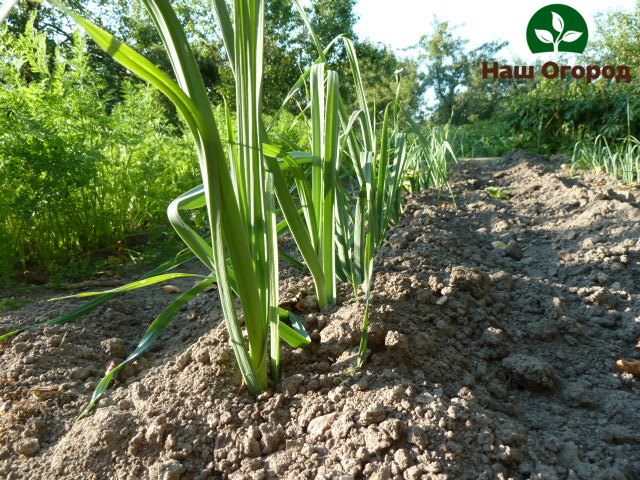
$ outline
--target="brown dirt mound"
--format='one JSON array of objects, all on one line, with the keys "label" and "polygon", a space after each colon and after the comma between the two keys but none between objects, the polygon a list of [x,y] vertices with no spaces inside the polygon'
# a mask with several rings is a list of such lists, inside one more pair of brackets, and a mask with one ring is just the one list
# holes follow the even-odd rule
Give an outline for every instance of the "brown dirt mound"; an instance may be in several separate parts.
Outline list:
[{"label": "brown dirt mound", "polygon": [[[121,375],[119,383],[91,416],[75,421],[109,363],[129,352],[170,296],[158,288],[132,293],[114,300],[79,323],[26,333],[0,346],[0,478],[148,479],[439,479],[640,479],[640,400],[638,379],[615,370],[617,358],[634,359],[640,316],[638,281],[640,277],[640,208],[628,191],[609,178],[559,169],[559,162],[519,153],[502,160],[464,161],[452,177],[460,211],[447,204],[435,207],[436,192],[411,198],[401,223],[393,229],[377,258],[370,357],[363,371],[347,376],[354,363],[363,311],[345,284],[339,306],[301,315],[315,340],[311,348],[283,353],[285,369],[281,385],[256,400],[242,389],[214,291],[192,301],[179,315],[156,348]],[[75,305],[42,301],[0,317],[0,329],[53,317]],[[313,290],[309,279],[292,276],[283,281],[283,297],[292,303]],[[513,189],[511,199],[495,200],[484,189],[490,186]]]}]

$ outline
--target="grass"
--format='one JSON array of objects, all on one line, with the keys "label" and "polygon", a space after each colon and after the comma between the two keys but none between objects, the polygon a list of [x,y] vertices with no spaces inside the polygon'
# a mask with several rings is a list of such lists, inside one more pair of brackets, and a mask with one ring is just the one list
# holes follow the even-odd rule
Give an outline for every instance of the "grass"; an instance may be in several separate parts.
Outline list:
[{"label": "grass", "polygon": [[5,313],[9,311],[16,310],[23,307],[35,302],[31,298],[27,297],[5,297],[0,299],[0,315]]}]

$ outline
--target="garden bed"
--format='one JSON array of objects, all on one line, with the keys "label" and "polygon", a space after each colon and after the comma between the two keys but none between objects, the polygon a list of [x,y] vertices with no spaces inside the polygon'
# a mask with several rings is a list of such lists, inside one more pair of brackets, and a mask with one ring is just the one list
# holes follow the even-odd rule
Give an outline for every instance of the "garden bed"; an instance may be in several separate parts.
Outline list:
[{"label": "garden bed", "polygon": [[[437,204],[437,191],[410,198],[401,223],[391,230],[377,257],[370,338],[371,355],[364,369],[352,375],[364,311],[347,285],[341,287],[340,304],[314,313],[311,280],[290,267],[282,274],[282,301],[298,310],[314,341],[306,350],[284,349],[282,384],[255,400],[242,386],[214,289],[184,308],[154,349],[122,372],[118,383],[90,416],[75,422],[107,367],[133,349],[155,315],[174,298],[155,287],[126,294],[100,308],[78,323],[27,332],[0,345],[0,478],[141,479],[352,479],[623,479],[640,477],[640,400],[638,379],[615,369],[618,358],[635,359],[640,317],[640,209],[632,191],[604,175],[574,173],[560,166],[561,161],[516,152],[506,159],[463,160],[451,178],[459,211],[450,203]],[[35,323],[72,309],[83,301],[46,302],[58,292],[45,291],[38,302],[0,316],[0,329]],[[194,282],[179,278],[174,284],[184,290]]]}]

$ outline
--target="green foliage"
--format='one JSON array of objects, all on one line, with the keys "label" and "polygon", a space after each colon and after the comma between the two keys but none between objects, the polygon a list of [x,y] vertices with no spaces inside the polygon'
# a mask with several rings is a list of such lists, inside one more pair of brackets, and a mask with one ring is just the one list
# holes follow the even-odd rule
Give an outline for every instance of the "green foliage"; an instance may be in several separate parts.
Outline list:
[{"label": "green foliage", "polygon": [[638,113],[640,109],[640,101],[632,96],[634,85],[621,84],[617,85],[606,80],[591,84],[579,80],[545,79],[537,79],[518,88],[515,94],[506,101],[505,117],[511,129],[524,135],[531,145],[543,152],[552,153],[559,151],[570,152],[575,139],[588,138],[600,134],[611,137],[617,137],[625,134],[627,130],[627,106],[629,105],[632,120],[630,126],[632,134],[638,127]]},{"label": "green foliage", "polygon": [[[109,111],[110,96],[105,94],[105,80],[90,67],[84,38],[76,33],[72,51],[64,56],[59,49],[51,57],[47,51],[45,34],[34,30],[32,20],[23,35],[11,34],[5,29],[0,30],[0,75],[11,87],[0,90],[0,221],[0,235],[9,245],[9,254],[0,259],[0,272],[10,273],[15,266],[36,263],[52,270],[54,264],[65,264],[75,257],[102,250],[109,255],[118,241],[128,242],[127,234],[155,223],[165,224],[164,211],[171,198],[191,184],[197,173],[197,166],[187,140],[168,123],[158,107],[156,94],[140,84],[124,83],[124,100]],[[168,157],[176,161],[165,162]]]},{"label": "green foliage", "polygon": [[451,143],[457,157],[469,157],[473,158],[482,157],[495,157],[504,156],[522,143],[522,136],[511,132],[510,126],[507,123],[496,118],[489,120],[478,120],[472,123],[452,127]]},{"label": "green foliage", "polygon": [[[426,85],[433,88],[437,102],[432,118],[439,123],[445,123],[452,119],[454,124],[465,122],[470,116],[479,114],[474,110],[469,110],[474,105],[468,100],[476,95],[476,89],[471,90],[465,101],[461,101],[457,98],[463,91],[478,83],[477,75],[473,70],[478,68],[482,61],[491,62],[499,51],[506,46],[506,43],[496,42],[485,43],[472,50],[466,50],[467,41],[454,35],[453,29],[447,21],[441,22],[434,18],[433,27],[433,33],[422,37],[415,47],[418,51],[421,65],[427,68]],[[479,85],[489,85],[486,81]],[[486,111],[483,116],[487,115]]]},{"label": "green foliage", "polygon": [[0,299],[0,315],[1,315],[9,311],[16,310],[30,304],[35,301],[28,297],[5,297]]},{"label": "green foliage", "polygon": [[[397,98],[403,107],[414,117],[422,116],[422,96],[424,92],[424,74],[419,72],[417,64],[410,60],[399,60],[389,47],[379,44],[374,44],[370,42],[360,42],[356,45],[359,62],[366,94],[368,101],[375,105],[378,111],[383,111],[386,106]],[[355,92],[346,99],[355,102]],[[400,79],[400,93],[397,92],[398,84],[397,79]]]},{"label": "green foliage", "polygon": [[573,160],[574,166],[584,169],[609,174],[618,178],[627,184],[640,184],[640,140],[629,135],[611,145],[604,136],[597,136],[593,142],[577,142],[574,149]]},{"label": "green foliage", "polygon": [[632,67],[634,76],[637,76],[640,65],[640,45],[637,34],[640,29],[640,1],[636,1],[635,9],[628,11],[613,11],[608,13],[600,14],[596,19],[598,35],[590,45],[590,55],[605,64],[618,65],[627,65]]},{"label": "green foliage", "polygon": [[[492,62],[501,45],[497,43],[486,44],[468,52],[465,40],[455,36],[447,22],[435,22],[433,34],[423,37],[419,45],[422,65],[430,69],[426,82],[434,89],[437,103],[433,116],[435,122],[456,124],[452,140],[456,152],[463,156],[492,156],[503,155],[515,148],[535,150],[541,153],[571,153],[576,140],[584,140],[588,146],[599,134],[609,139],[622,138],[628,134],[638,138],[640,133],[640,49],[636,35],[640,25],[640,2],[636,2],[635,10],[610,12],[599,16],[590,49],[575,62],[557,59],[562,64],[630,66],[633,81],[629,83],[619,83],[604,78],[589,84],[583,79],[545,79],[538,73],[534,79],[503,80],[481,79],[481,61]],[[517,60],[505,63],[521,65],[527,63]],[[539,72],[542,61],[535,68]]]},{"label": "green foliage", "polygon": [[498,187],[489,187],[484,189],[493,199],[506,200],[511,198],[511,194],[513,190],[511,187],[506,189]]},{"label": "green foliage", "polygon": [[[183,306],[215,281],[237,362],[250,393],[257,395],[280,377],[280,338],[299,348],[311,341],[293,315],[279,310],[279,280],[276,213],[282,214],[316,283],[319,305],[337,301],[336,277],[364,287],[366,307],[358,365],[366,359],[368,318],[374,255],[402,211],[402,193],[408,181],[420,188],[432,186],[447,187],[446,176],[452,151],[447,141],[447,128],[433,128],[428,136],[415,124],[398,98],[403,88],[397,79],[394,100],[387,102],[380,126],[367,100],[355,42],[346,37],[338,38],[347,60],[357,100],[357,109],[350,113],[341,94],[338,72],[327,68],[328,59],[317,41],[319,61],[303,74],[295,89],[306,91],[308,98],[298,119],[284,114],[271,130],[271,137],[299,150],[304,142],[299,118],[309,121],[310,153],[283,151],[269,144],[262,109],[264,0],[235,0],[231,11],[225,0],[215,0],[214,6],[235,84],[235,108],[214,109],[189,40],[169,0],[142,0],[168,54],[175,80],[143,56],[91,21],[67,10],[61,3],[51,0],[89,33],[97,45],[121,64],[164,94],[174,105],[189,132],[199,161],[200,184],[175,198],[166,210],[171,224],[190,250],[210,270],[204,281],[179,297],[155,319],[133,353],[100,381],[83,416],[99,401],[118,371],[147,350],[155,342]],[[126,84],[123,100],[110,111],[99,111],[97,129],[85,128],[95,121],[83,108],[76,119],[73,110],[55,118],[79,137],[61,139],[61,144],[72,140],[96,153],[85,181],[71,188],[63,204],[72,207],[76,217],[92,216],[103,209],[119,219],[141,210],[149,215],[171,190],[164,181],[187,179],[190,171],[165,170],[184,165],[171,141],[183,138],[169,129],[148,88]],[[42,62],[28,61],[32,79],[24,84],[27,93],[36,75],[58,80],[70,104],[74,93],[65,83],[66,64],[86,59],[81,45],[70,58],[55,55],[56,75]],[[184,261],[178,258],[133,283],[114,290],[75,295],[100,295],[104,298],[169,279],[193,275],[166,272]],[[73,321],[102,303],[98,299],[66,315],[28,328]],[[187,214],[205,208],[209,234],[203,238],[188,222]],[[92,86],[90,72],[71,85],[81,91],[84,80]],[[291,171],[297,188],[287,183],[284,171]],[[140,199],[139,187],[148,188],[150,198]],[[104,97],[87,88],[97,105]],[[24,328],[1,336],[0,340],[19,334]],[[10,148],[17,142],[9,137],[2,144]],[[40,48],[37,56],[47,59],[47,50]],[[161,179],[160,191],[156,191],[155,174]],[[304,8],[300,8],[305,24],[309,24]],[[55,231],[55,218],[46,219]],[[330,6],[341,3],[317,1]],[[57,233],[68,234],[68,227]],[[100,216],[91,219],[99,224]]]}]

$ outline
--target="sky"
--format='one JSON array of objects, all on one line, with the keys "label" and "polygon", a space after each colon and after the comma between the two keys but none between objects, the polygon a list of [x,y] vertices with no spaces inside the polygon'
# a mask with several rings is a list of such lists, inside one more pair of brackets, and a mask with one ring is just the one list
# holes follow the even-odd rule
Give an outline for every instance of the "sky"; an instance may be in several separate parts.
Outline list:
[{"label": "sky", "polygon": [[402,50],[416,44],[422,35],[430,33],[434,14],[441,21],[449,21],[451,25],[460,25],[456,32],[458,36],[469,40],[468,47],[473,48],[483,43],[494,40],[509,41],[510,45],[501,52],[502,56],[533,62],[542,55],[532,55],[527,46],[525,33],[529,20],[536,11],[549,4],[562,3],[572,7],[579,11],[585,19],[591,33],[595,30],[594,17],[596,13],[616,9],[633,10],[636,0],[509,0],[460,1],[450,0],[439,1],[425,0],[359,0],[355,10],[360,19],[356,25],[356,33],[362,38],[391,45],[400,54],[408,54]]}]

